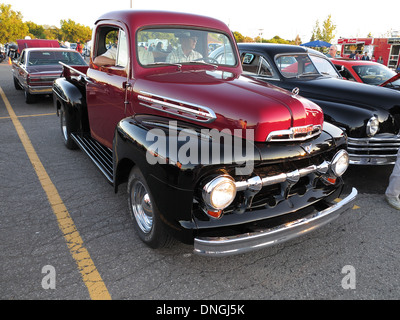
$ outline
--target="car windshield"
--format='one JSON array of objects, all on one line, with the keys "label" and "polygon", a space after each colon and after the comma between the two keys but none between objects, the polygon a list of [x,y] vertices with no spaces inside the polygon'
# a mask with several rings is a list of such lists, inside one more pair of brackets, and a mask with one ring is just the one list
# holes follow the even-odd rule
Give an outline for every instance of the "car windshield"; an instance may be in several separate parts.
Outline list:
[{"label": "car windshield", "polygon": [[[356,72],[363,82],[369,84],[374,85],[378,85],[382,83],[396,75],[397,73],[384,66],[379,64],[372,64],[370,65],[363,65],[353,66],[353,70]],[[400,80],[393,81],[393,85],[400,85]]]},{"label": "car windshield", "polygon": [[68,65],[86,65],[86,63],[82,57],[78,52],[64,51],[34,51],[29,53],[28,64],[29,66],[42,65],[56,65],[62,62]]},{"label": "car windshield", "polygon": [[[158,28],[156,29],[144,29],[138,32],[137,39],[137,48],[139,64],[147,66],[152,66],[160,64],[164,65],[171,64],[178,65],[189,64],[195,64],[199,65],[204,64],[211,65],[217,67],[220,65],[229,66],[234,66],[238,63],[236,57],[232,52],[232,43],[227,35],[208,30],[191,29],[183,28]],[[219,48],[230,53],[217,59],[209,54]]]},{"label": "car windshield", "polygon": [[275,62],[278,69],[284,77],[289,78],[297,78],[317,76],[323,75],[338,78],[340,77],[338,73],[331,63],[325,58],[313,55],[303,54],[292,54],[290,55],[279,55],[275,58]]}]

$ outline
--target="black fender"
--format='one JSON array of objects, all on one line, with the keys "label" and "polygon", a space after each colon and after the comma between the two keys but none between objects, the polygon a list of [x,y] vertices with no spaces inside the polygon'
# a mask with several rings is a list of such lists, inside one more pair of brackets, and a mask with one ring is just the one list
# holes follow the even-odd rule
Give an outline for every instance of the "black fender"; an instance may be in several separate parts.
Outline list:
[{"label": "black fender", "polygon": [[[200,136],[192,135],[198,141],[196,145],[198,157],[196,161],[185,163],[179,162],[171,151],[169,145],[177,135],[169,136],[168,120],[152,117],[149,122],[163,121],[166,126],[150,126],[143,124],[146,122],[138,116],[134,118],[127,118],[120,121],[117,126],[113,143],[114,169],[114,187],[116,192],[119,185],[127,181],[129,173],[133,166],[138,166],[144,176],[161,215],[161,219],[171,234],[185,243],[191,243],[197,227],[192,216],[194,201],[199,195],[201,187],[206,180],[223,173],[235,174],[235,169],[239,167],[246,169],[246,160],[260,162],[260,155],[258,149],[252,144],[253,152],[249,154],[250,160],[245,157],[249,155],[241,149],[238,155],[231,155],[232,159],[224,155],[223,140],[213,146],[207,139],[208,157],[208,161],[200,160],[201,155],[200,149],[205,146],[200,143]],[[158,138],[150,137],[153,130],[162,130],[160,136],[165,132],[166,146],[165,150],[157,149],[155,154],[153,147]],[[213,147],[221,151],[221,158],[217,161],[211,160]],[[177,151],[185,145],[187,141],[177,141]],[[240,148],[243,148],[242,138],[235,141],[240,141]],[[179,122],[177,126],[181,129],[185,125]]]},{"label": "black fender", "polygon": [[361,107],[351,104],[342,103],[322,100],[318,99],[310,98],[309,99],[320,106],[324,113],[324,120],[345,130],[348,136],[354,138],[363,138],[367,137],[366,132],[366,127],[367,123],[373,116],[377,117],[380,123],[380,131],[397,134],[398,130],[394,118],[388,111],[381,108],[374,108],[365,106]]},{"label": "black fender", "polygon": [[87,109],[86,100],[86,94],[84,85],[82,89],[78,84],[68,80],[65,78],[59,78],[54,81],[53,86],[53,98],[54,106],[58,115],[60,109],[63,108],[73,122],[78,131],[82,133],[86,132],[90,132]]}]

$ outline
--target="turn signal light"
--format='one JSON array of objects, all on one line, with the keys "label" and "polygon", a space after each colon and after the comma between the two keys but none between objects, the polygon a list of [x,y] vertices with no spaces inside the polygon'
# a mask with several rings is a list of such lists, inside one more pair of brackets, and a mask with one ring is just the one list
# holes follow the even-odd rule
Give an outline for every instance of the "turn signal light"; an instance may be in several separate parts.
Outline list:
[{"label": "turn signal light", "polygon": [[221,216],[223,211],[221,210],[217,211],[213,211],[209,210],[208,209],[207,214],[210,216],[216,219],[219,219]]}]

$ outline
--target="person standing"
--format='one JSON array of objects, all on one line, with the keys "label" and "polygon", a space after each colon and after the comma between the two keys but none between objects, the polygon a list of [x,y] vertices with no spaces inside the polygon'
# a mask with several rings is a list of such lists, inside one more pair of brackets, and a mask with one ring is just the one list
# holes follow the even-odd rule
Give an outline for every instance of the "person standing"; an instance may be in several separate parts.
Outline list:
[{"label": "person standing", "polygon": [[329,49],[329,51],[327,55],[325,55],[329,58],[334,58],[336,57],[337,47],[334,45],[332,45]]},{"label": "person standing", "polygon": [[370,60],[368,55],[367,52],[364,52],[364,54],[361,59],[362,60],[370,61],[368,60]]},{"label": "person standing", "polygon": [[400,201],[399,197],[400,193],[400,148],[397,154],[397,158],[392,172],[389,178],[389,183],[385,192],[385,198],[389,205],[398,210],[400,210]]}]

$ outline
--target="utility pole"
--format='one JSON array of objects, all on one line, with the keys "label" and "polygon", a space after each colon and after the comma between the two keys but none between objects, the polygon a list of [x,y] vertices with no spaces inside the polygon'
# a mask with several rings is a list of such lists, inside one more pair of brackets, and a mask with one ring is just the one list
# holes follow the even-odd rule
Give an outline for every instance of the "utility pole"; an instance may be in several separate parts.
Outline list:
[{"label": "utility pole", "polygon": [[263,29],[259,29],[259,30],[260,44],[262,41]]}]

